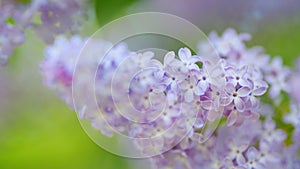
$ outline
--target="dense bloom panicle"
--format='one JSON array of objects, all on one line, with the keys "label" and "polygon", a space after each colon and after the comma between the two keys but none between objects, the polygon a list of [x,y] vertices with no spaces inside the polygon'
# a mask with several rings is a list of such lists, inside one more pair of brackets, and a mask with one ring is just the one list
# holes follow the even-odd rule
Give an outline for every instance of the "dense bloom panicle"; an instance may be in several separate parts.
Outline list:
[{"label": "dense bloom panicle", "polygon": [[298,127],[300,127],[300,104],[298,103],[292,103],[290,106],[290,112],[289,112],[285,115],[284,120],[285,122],[291,124],[297,128]]},{"label": "dense bloom panicle", "polygon": [[220,54],[221,58],[224,58],[228,59],[234,55],[238,55],[240,51],[241,52],[246,49],[244,42],[245,41],[247,41],[251,39],[251,36],[248,34],[237,34],[237,32],[233,29],[227,29],[220,38],[216,32],[212,32],[209,36],[209,38],[216,48],[217,50]]},{"label": "dense bloom panicle", "polygon": [[40,14],[41,24],[34,23],[33,25],[38,34],[42,37],[45,42],[49,43],[53,42],[55,34],[57,35],[68,32],[70,33],[75,32],[81,27],[79,23],[83,21],[83,18],[85,14],[84,4],[88,1],[86,0],[66,0],[62,1],[52,0],[35,0],[33,3],[32,8],[37,11],[35,12]]},{"label": "dense bloom panicle", "polygon": [[[261,134],[263,130],[258,128],[254,131],[245,133],[246,130],[249,131],[249,127],[253,128],[253,126],[262,126],[261,121],[246,123],[238,127],[226,127],[218,131],[214,137],[213,137],[205,143],[200,145],[194,140],[190,139],[192,146],[188,149],[182,149],[176,146],[173,150],[166,153],[159,157],[155,157],[154,159],[157,168],[165,168],[172,167],[172,164],[168,164],[168,159],[164,157],[172,156],[179,152],[187,159],[183,161],[182,160],[180,165],[185,165],[194,166],[191,168],[199,169],[203,168],[212,169],[235,168],[254,169],[269,168],[269,166],[274,166],[274,168],[286,168],[293,164],[293,168],[297,163],[293,161],[298,159],[296,157],[292,150],[285,148],[282,140],[273,140],[269,143],[264,141],[265,136]],[[286,164],[289,160],[292,164]],[[292,160],[288,158],[292,156]],[[209,143],[213,141],[213,144]]]},{"label": "dense bloom panicle", "polygon": [[273,99],[279,96],[281,91],[288,91],[288,87],[287,83],[288,77],[290,74],[290,69],[282,65],[282,59],[279,57],[275,57],[269,65],[264,68],[264,72],[266,81],[270,84],[271,84],[271,87],[269,93],[271,98],[273,98]]},{"label": "dense bloom panicle", "polygon": [[41,70],[44,74],[45,79],[45,83],[50,87],[57,91],[62,98],[71,106],[72,101],[71,94],[72,90],[71,88],[75,66],[76,59],[80,52],[80,50],[83,46],[85,41],[80,38],[79,36],[75,36],[68,40],[64,37],[58,37],[53,45],[46,48],[45,51],[45,55],[46,57],[44,61],[41,65]]},{"label": "dense bloom panicle", "polygon": [[[276,122],[271,118],[276,112],[272,109],[268,109],[266,105],[260,103],[260,98],[268,92],[272,99],[279,97],[282,91],[290,93],[293,89],[288,87],[288,78],[291,72],[287,67],[282,66],[282,61],[278,58],[270,59],[260,47],[247,48],[243,41],[250,40],[250,34],[239,34],[232,29],[228,29],[220,38],[215,32],[210,35],[211,41],[221,57],[215,58],[213,52],[203,41],[199,46],[199,52],[195,55],[187,48],[181,48],[177,52],[169,51],[160,62],[152,51],[140,52],[130,51],[124,43],[116,45],[97,39],[86,40],[74,35],[70,40],[63,37],[58,37],[53,44],[46,49],[46,58],[41,67],[47,85],[57,91],[62,98],[76,110],[81,109],[78,113],[79,117],[89,119],[93,127],[101,131],[103,135],[112,136],[119,133],[135,139],[134,143],[140,149],[142,154],[150,156],[162,154],[151,158],[155,168],[188,168],[225,169],[230,168],[245,169],[282,168],[298,166],[299,159],[295,157],[297,152],[284,145],[288,135],[284,130],[277,128]],[[293,100],[291,112],[286,114],[284,121],[291,124],[295,127],[293,134],[294,144],[293,149],[299,149],[299,120],[299,103]],[[72,97],[79,97],[75,107],[72,103]],[[97,101],[97,105],[88,105],[94,101],[93,95]],[[261,60],[259,64],[254,63],[253,59]],[[221,124],[217,131],[215,124]],[[293,96],[296,101],[298,96]],[[85,48],[80,48],[86,44]]]},{"label": "dense bloom panicle", "polygon": [[0,2],[0,9],[1,13],[0,20],[0,64],[5,64],[7,61],[8,57],[12,55],[13,53],[14,48],[24,42],[25,38],[25,34],[24,34],[23,30],[28,22],[26,15],[24,15],[27,6],[22,4],[18,4],[17,2],[9,0],[4,0]]},{"label": "dense bloom panicle", "polygon": [[300,56],[297,60],[296,65],[296,70],[292,72],[290,77],[288,81],[288,85],[289,87],[288,92],[292,97],[295,101],[296,102],[300,103],[300,91],[298,90],[300,82]]},{"label": "dense bloom panicle", "polygon": [[76,33],[80,27],[80,23],[82,22],[85,15],[85,7],[88,0],[66,0],[62,1],[54,0],[33,0],[27,3],[15,0],[1,0],[0,5],[1,16],[0,17],[0,64],[6,64],[7,60],[13,53],[14,49],[25,41],[25,31],[30,28],[34,29],[46,43],[52,43],[55,36],[65,33]]}]

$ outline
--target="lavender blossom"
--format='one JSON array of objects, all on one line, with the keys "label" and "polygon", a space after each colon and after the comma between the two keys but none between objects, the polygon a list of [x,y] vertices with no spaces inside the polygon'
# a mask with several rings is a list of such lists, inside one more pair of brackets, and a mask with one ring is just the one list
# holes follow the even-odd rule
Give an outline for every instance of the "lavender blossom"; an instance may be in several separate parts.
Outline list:
[{"label": "lavender blossom", "polygon": [[295,101],[299,103],[300,101],[300,93],[298,89],[298,87],[300,83],[300,58],[298,58],[296,64],[297,70],[296,70],[291,73],[291,77],[289,79],[287,83],[289,84],[289,88],[288,92],[289,94]]},{"label": "lavender blossom", "polygon": [[[0,9],[1,13],[0,20],[0,64],[6,64],[8,59],[13,53],[14,49],[25,41],[25,30],[32,28],[42,37],[45,42],[49,43],[53,42],[55,36],[65,33],[74,33],[78,31],[81,26],[79,25],[83,20],[85,13],[84,7],[86,6],[88,0],[68,0],[64,1],[50,0],[34,0],[28,3],[24,3],[13,0],[4,0],[0,2]],[[33,16],[40,16],[41,23],[37,24],[36,22],[40,22]]]},{"label": "lavender blossom", "polygon": [[[98,107],[88,106],[87,110],[79,112],[79,117],[89,119],[93,127],[101,131],[103,135],[112,136],[119,133],[132,138],[144,138],[135,140],[135,144],[142,153],[150,156],[160,154],[150,158],[155,168],[169,168],[188,169],[192,168],[223,169],[235,168],[240,169],[250,169],[285,168],[297,166],[299,161],[294,150],[299,148],[299,111],[297,102],[293,102],[292,112],[288,112],[285,118],[285,123],[291,123],[295,128],[293,135],[294,143],[291,148],[284,144],[287,137],[285,130],[278,128],[272,117],[275,113],[273,109],[263,109],[264,105],[260,103],[260,97],[265,95],[270,84],[270,93],[271,98],[280,97],[281,91],[288,91],[287,82],[290,70],[283,66],[280,59],[276,57],[272,60],[257,47],[248,49],[243,42],[250,39],[250,34],[238,34],[230,28],[220,38],[215,34],[211,34],[212,43],[216,46],[221,57],[217,58],[207,57],[213,55],[207,45],[201,42],[199,54],[193,56],[188,48],[179,48],[177,59],[176,52],[170,51],[163,58],[163,63],[156,59],[153,52],[147,51],[142,53],[131,51],[123,44],[114,46],[108,42],[93,39],[81,57],[86,58],[76,65],[75,61],[80,50],[86,40],[76,36],[68,40],[62,37],[57,38],[54,44],[46,49],[47,58],[41,66],[45,79],[46,84],[56,91],[72,107],[71,100],[72,96],[71,89],[72,85],[77,87],[75,92],[81,99],[78,104],[85,109],[85,104],[92,102],[89,94],[95,94],[98,102]],[[201,143],[206,131],[211,130],[209,124],[217,123],[221,120],[227,120],[227,125],[221,124],[217,130],[213,131],[206,142]],[[88,87],[90,79],[94,80],[96,86],[94,91]],[[96,55],[103,56],[108,49],[111,49],[100,63]],[[260,58],[263,62],[259,64],[253,63],[252,58]],[[101,116],[95,112],[100,108]],[[203,67],[198,67],[196,63],[201,63]],[[260,120],[259,116],[263,116],[265,120]],[[96,75],[92,70],[97,70]],[[75,71],[77,76],[71,73]]]},{"label": "lavender blossom", "polygon": [[24,15],[26,11],[24,8],[26,8],[26,5],[20,4],[14,1],[5,0],[0,2],[0,9],[1,13],[0,20],[0,64],[5,64],[7,63],[7,59],[12,55],[15,48],[24,42],[25,38],[25,35],[23,30],[26,25],[27,21],[26,15]]},{"label": "lavender blossom", "polygon": [[63,1],[49,0],[36,0],[31,4],[33,9],[36,13],[40,13],[41,24],[34,24],[34,27],[38,34],[42,37],[45,42],[50,43],[54,41],[53,36],[69,32],[72,33],[76,32],[81,27],[80,22],[82,22],[85,14],[85,5],[88,0],[67,0]]},{"label": "lavender blossom", "polygon": [[282,66],[282,59],[279,57],[275,57],[269,65],[264,68],[265,79],[271,86],[269,93],[270,97],[274,99],[275,98],[279,96],[281,91],[288,91],[287,82],[287,78],[290,74],[290,72],[289,68]]}]

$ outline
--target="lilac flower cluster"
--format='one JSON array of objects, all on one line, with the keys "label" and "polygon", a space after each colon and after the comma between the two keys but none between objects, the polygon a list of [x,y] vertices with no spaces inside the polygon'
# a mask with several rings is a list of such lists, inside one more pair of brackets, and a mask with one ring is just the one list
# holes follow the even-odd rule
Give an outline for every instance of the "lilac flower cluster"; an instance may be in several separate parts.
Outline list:
[{"label": "lilac flower cluster", "polygon": [[32,28],[48,43],[52,43],[54,36],[60,34],[69,32],[73,33],[80,28],[79,24],[81,19],[84,15],[84,8],[87,0],[66,0],[62,1],[54,0],[32,0],[31,2],[25,3],[13,0],[1,0],[0,5],[1,16],[0,17],[0,63],[5,64],[7,60],[13,53],[15,47],[21,44],[25,41],[25,30]]},{"label": "lilac flower cluster", "polygon": [[[287,81],[288,83],[288,78],[291,72],[289,68],[282,65],[282,60],[280,56],[275,57],[271,60],[269,56],[264,53],[263,48],[258,46],[251,48],[247,48],[244,42],[250,40],[251,36],[248,34],[238,34],[232,29],[227,29],[224,33],[222,37],[220,37],[213,31],[209,36],[209,38],[216,48],[219,53],[220,57],[225,59],[231,66],[240,68],[244,65],[248,66],[248,70],[249,76],[256,80],[261,81],[260,78],[270,84],[269,96],[273,99],[277,98],[281,93],[279,92],[283,91],[288,92]],[[208,44],[199,44],[199,52],[206,55],[212,52],[213,49],[207,48]]]},{"label": "lilac flower cluster", "polygon": [[290,110],[284,117],[284,121],[287,123],[292,124],[295,128],[294,132],[293,130],[293,135],[294,145],[291,147],[295,150],[298,150],[300,146],[300,141],[299,143],[300,137],[300,92],[298,88],[300,83],[300,58],[298,58],[296,63],[297,69],[291,73],[291,75],[288,82],[289,86],[289,88],[288,93],[291,99]]},{"label": "lilac flower cluster", "polygon": [[[22,30],[23,25],[19,25],[19,23],[23,23],[24,18],[23,18],[21,10],[23,7],[23,6],[19,4],[19,6],[15,3],[11,1],[5,0],[0,2],[0,9],[1,13],[0,20],[0,62],[1,64],[5,64],[8,57],[12,55],[14,47],[24,42],[25,36],[23,31]],[[17,8],[21,8],[20,10],[15,9]]]},{"label": "lilac flower cluster", "polygon": [[300,82],[300,56],[297,60],[296,64],[297,68],[297,69],[290,74],[291,75],[288,82],[289,86],[288,94],[289,93],[291,95],[295,102],[300,103],[300,91],[298,89]]},{"label": "lilac flower cluster", "polygon": [[33,2],[32,7],[36,10],[35,12],[40,14],[41,24],[34,23],[33,25],[38,34],[48,43],[52,43],[55,35],[66,33],[73,33],[77,31],[81,27],[80,24],[83,20],[85,15],[86,15],[86,11],[85,7],[88,0],[66,0],[62,1],[54,0],[37,0]]},{"label": "lilac flower cluster", "polygon": [[[247,108],[250,104],[254,108],[261,107],[261,109],[254,109],[252,117],[257,118],[258,112],[265,116],[266,120],[260,121],[250,121],[248,120],[239,126],[224,127],[220,127],[208,141],[203,144],[199,144],[198,139],[190,137],[183,147],[182,142],[171,150],[161,156],[154,157],[152,160],[155,168],[184,168],[227,169],[231,168],[244,169],[283,168],[288,168],[292,169],[300,167],[300,159],[298,158],[300,133],[299,135],[300,112],[298,100],[291,105],[292,112],[287,114],[284,121],[293,125],[296,129],[293,133],[293,144],[287,148],[285,143],[286,135],[285,131],[276,128],[276,124],[272,119],[275,113],[272,109],[264,109],[261,103],[259,107],[257,101],[251,95],[262,96],[266,90],[268,83],[271,87],[269,93],[270,98],[275,98],[280,97],[280,91],[289,92],[295,99],[299,96],[295,86],[293,89],[286,86],[291,82],[296,86],[300,84],[297,80],[299,73],[295,71],[292,78],[288,78],[292,71],[286,67],[282,66],[281,58],[277,57],[270,61],[269,56],[265,55],[261,47],[256,47],[248,49],[242,41],[249,40],[250,36],[246,34],[242,34],[238,35],[233,29],[227,29],[221,38],[214,31],[209,37],[219,53],[220,57],[224,59],[226,83],[225,92],[230,95],[231,91],[236,91],[238,97],[244,91],[249,92],[243,88],[249,88],[253,90],[247,94],[249,102],[245,104]],[[227,126],[231,124],[231,116],[234,111],[239,115],[248,114],[248,112],[243,112],[243,106],[239,105],[239,101],[231,98],[229,99],[233,101],[233,107],[227,119]],[[199,45],[199,53],[202,55],[209,55],[214,50],[208,47],[209,45],[203,43]],[[234,88],[234,84],[238,84],[240,88]],[[234,67],[237,72],[230,72]],[[224,115],[227,115],[227,108],[225,108]],[[235,122],[238,124],[239,120]]]},{"label": "lilac flower cluster", "polygon": [[75,36],[68,40],[63,37],[57,37],[54,44],[50,46],[45,49],[45,54],[47,57],[41,65],[41,71],[44,71],[45,83],[47,84],[53,89],[57,91],[60,96],[71,106],[72,100],[71,95],[72,93],[71,86],[73,78],[73,74],[75,65],[76,57],[79,53],[82,46],[84,42],[79,36]]},{"label": "lilac flower cluster", "polygon": [[275,122],[270,119],[272,118],[267,118],[264,122],[260,121],[252,122],[254,121],[247,121],[239,127],[226,127],[219,129],[213,137],[203,144],[199,144],[197,140],[190,139],[187,147],[177,146],[163,155],[151,158],[155,168],[194,169],[203,169],[201,168],[210,169],[265,169],[269,168],[280,169],[285,168],[292,169],[300,168],[299,164],[300,159],[296,157],[297,151],[296,147],[285,148],[284,141],[286,137],[285,133],[281,130],[276,128]]},{"label": "lilac flower cluster", "polygon": [[[286,134],[283,130],[276,128],[276,123],[272,119],[274,111],[261,108],[260,98],[267,92],[270,85],[269,94],[271,99],[279,98],[282,92],[288,92],[292,91],[287,86],[290,80],[297,82],[299,76],[295,74],[294,79],[289,79],[291,70],[283,66],[279,57],[272,59],[264,53],[261,47],[247,48],[244,43],[252,37],[248,34],[238,34],[232,29],[227,29],[220,38],[216,33],[211,33],[209,38],[216,49],[220,57],[214,57],[215,50],[206,42],[199,44],[199,54],[195,55],[187,48],[179,49],[177,57],[175,52],[168,52],[164,57],[162,62],[156,59],[154,53],[150,51],[142,53],[130,51],[124,43],[114,46],[107,42],[95,39],[90,39],[81,54],[82,60],[77,60],[81,48],[87,42],[76,35],[69,40],[63,37],[57,38],[54,44],[46,49],[46,58],[41,66],[47,85],[56,90],[63,99],[73,108],[72,100],[75,94],[81,98],[76,104],[83,108],[79,113],[79,117],[89,119],[93,127],[99,130],[105,135],[110,136],[119,133],[133,138],[138,148],[145,154],[149,156],[162,154],[151,158],[156,168],[186,168],[227,169],[231,168],[250,169],[273,168],[299,168],[299,160],[296,156],[299,145],[300,132],[299,125],[299,105],[295,104],[293,111],[286,116],[285,121],[293,124],[296,128],[293,135],[294,144],[288,148],[285,144]],[[206,132],[210,124],[221,124],[217,132],[212,131],[208,136]],[[93,101],[92,95],[97,97],[97,106],[85,106]],[[95,90],[91,86],[90,82],[95,82]],[[71,85],[76,86],[73,95]],[[265,120],[259,120],[262,114]],[[298,95],[293,96],[296,100]]]}]

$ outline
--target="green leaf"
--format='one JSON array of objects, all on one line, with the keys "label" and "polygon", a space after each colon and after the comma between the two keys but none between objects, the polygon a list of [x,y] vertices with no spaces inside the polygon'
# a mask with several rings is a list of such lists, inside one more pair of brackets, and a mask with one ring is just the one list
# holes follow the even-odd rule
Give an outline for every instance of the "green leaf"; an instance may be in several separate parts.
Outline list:
[{"label": "green leaf", "polygon": [[140,1],[138,0],[95,0],[94,4],[95,8],[95,11],[98,22],[101,25],[103,25],[115,19],[116,19],[124,14],[128,8],[130,6],[136,2]]},{"label": "green leaf", "polygon": [[15,0],[16,2],[24,4],[28,4],[31,3],[31,0]]},{"label": "green leaf", "polygon": [[6,23],[10,24],[11,25],[15,25],[15,20],[11,17],[7,17],[6,19]]}]

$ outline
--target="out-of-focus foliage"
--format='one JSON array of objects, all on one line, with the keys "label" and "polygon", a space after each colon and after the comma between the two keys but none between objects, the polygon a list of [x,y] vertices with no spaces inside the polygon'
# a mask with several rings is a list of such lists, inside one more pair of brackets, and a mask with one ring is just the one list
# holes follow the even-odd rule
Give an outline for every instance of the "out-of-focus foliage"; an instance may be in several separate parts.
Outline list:
[{"label": "out-of-focus foliage", "polygon": [[27,4],[31,2],[31,0],[15,0],[15,1],[20,3]]},{"label": "out-of-focus foliage", "polygon": [[[292,20],[285,20],[287,21],[282,21],[275,24],[264,27],[258,31],[254,34],[253,33],[253,38],[250,45],[260,45],[265,47],[266,53],[270,54],[272,56],[281,56],[285,65],[291,66],[294,67],[296,57],[300,55],[300,51],[298,47],[297,46],[300,42],[300,33],[299,29],[300,25],[300,20],[290,21]],[[299,18],[299,14],[297,17]]]},{"label": "out-of-focus foliage", "polygon": [[[36,35],[31,32],[27,32],[27,41],[17,49],[15,56],[11,57],[10,63],[7,67],[0,69],[0,74],[6,72],[8,79],[6,79],[9,85],[4,86],[3,90],[7,90],[8,94],[0,98],[0,103],[4,98],[7,109],[0,108],[0,169],[90,169],[114,169],[118,168],[126,169],[130,168],[128,161],[124,158],[114,155],[104,150],[98,146],[87,136],[82,128],[75,112],[72,110],[54,94],[44,86],[39,69],[39,65],[43,57],[43,52],[44,46],[40,39]],[[0,87],[3,87],[2,83],[0,82]]]},{"label": "out-of-focus foliage", "polygon": [[116,19],[126,12],[126,9],[131,5],[139,1],[140,0],[94,0],[95,11],[97,19],[100,25],[103,25],[113,20],[114,19]]}]

